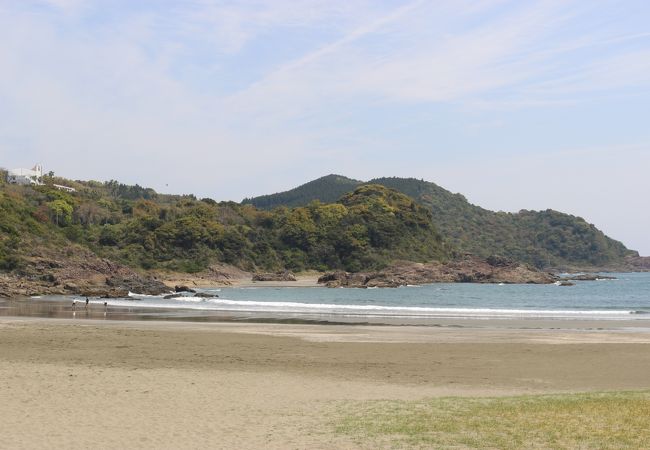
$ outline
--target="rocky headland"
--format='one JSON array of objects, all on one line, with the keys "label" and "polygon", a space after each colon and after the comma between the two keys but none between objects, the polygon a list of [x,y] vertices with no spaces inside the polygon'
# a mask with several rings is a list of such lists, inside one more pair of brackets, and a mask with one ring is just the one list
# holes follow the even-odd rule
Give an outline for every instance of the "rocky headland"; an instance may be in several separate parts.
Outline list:
[{"label": "rocky headland", "polygon": [[551,273],[540,271],[527,265],[499,257],[493,257],[482,259],[468,254],[461,258],[447,263],[436,262],[426,263],[398,262],[380,271],[352,273],[339,271],[327,273],[318,279],[318,283],[330,287],[353,287],[358,288],[381,287],[394,287],[442,282],[523,284],[549,284],[558,281],[558,277]]},{"label": "rocky headland", "polygon": [[641,256],[631,256],[626,258],[626,262],[631,271],[645,272],[650,271],[650,256],[643,257]]},{"label": "rocky headland", "polygon": [[60,252],[43,251],[29,257],[28,262],[22,270],[17,273],[0,275],[0,297],[11,297],[45,295],[77,295],[99,297],[126,297],[129,291],[153,295],[157,295],[169,291],[168,287],[161,281],[150,275],[139,273],[127,267],[97,256],[87,249],[80,247],[70,247]]},{"label": "rocky headland", "polygon": [[[12,297],[46,295],[75,295],[112,298],[125,297],[131,292],[154,295],[184,292],[195,293],[194,288],[247,283],[245,281],[279,283],[290,282],[294,283],[299,279],[290,271],[283,271],[267,273],[252,273],[224,264],[217,264],[202,272],[194,274],[163,273],[159,271],[138,271],[97,256],[85,248],[75,247],[59,254],[41,253],[31,256],[28,265],[20,273],[0,274],[0,297]],[[318,285],[329,287],[367,288],[376,287],[395,287],[443,282],[456,283],[548,284],[561,282],[563,286],[572,286],[574,281],[588,281],[614,278],[597,274],[585,274],[560,277],[550,272],[538,270],[526,264],[496,256],[485,259],[467,253],[463,257],[444,263],[440,262],[418,263],[407,261],[399,261],[382,270],[356,272],[334,271],[325,273],[318,278]]]}]

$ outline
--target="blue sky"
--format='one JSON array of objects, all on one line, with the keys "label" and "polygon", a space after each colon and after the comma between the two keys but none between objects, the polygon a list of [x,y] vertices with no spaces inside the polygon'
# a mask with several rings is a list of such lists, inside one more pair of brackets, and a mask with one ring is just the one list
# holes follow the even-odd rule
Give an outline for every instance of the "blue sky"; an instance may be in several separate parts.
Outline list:
[{"label": "blue sky", "polygon": [[61,175],[79,179],[112,179],[154,187],[160,191],[234,200],[289,188],[331,172],[362,179],[384,176],[411,176],[433,181],[486,208],[509,211],[552,208],[582,216],[630,247],[650,256],[649,168],[650,155],[650,3],[646,1],[515,1],[493,0],[416,1],[238,1],[0,0],[0,164],[9,168],[39,163]]}]

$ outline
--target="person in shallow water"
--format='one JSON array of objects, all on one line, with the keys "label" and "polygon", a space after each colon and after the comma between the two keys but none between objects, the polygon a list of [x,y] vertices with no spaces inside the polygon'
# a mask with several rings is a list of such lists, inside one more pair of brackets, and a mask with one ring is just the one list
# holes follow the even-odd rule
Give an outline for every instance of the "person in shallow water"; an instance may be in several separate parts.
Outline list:
[{"label": "person in shallow water", "polygon": [[85,299],[85,305],[86,309],[88,308],[89,300],[89,299],[87,296]]}]

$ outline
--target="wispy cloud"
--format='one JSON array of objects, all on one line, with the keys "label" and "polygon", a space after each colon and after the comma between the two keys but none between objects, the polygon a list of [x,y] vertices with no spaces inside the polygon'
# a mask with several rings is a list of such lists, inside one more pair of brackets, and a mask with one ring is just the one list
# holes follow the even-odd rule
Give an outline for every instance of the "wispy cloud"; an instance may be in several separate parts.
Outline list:
[{"label": "wispy cloud", "polygon": [[[367,96],[375,101],[447,103],[482,105],[529,107],[577,101],[583,92],[650,84],[647,68],[649,59],[646,50],[600,55],[603,47],[616,44],[635,43],[648,37],[648,33],[621,35],[571,33],[571,26],[578,19],[569,2],[535,2],[523,4],[495,13],[488,22],[480,21],[457,6],[441,3],[412,2],[358,27],[346,35],[278,68],[233,97],[243,105],[258,109],[271,108],[281,99],[287,114],[300,114],[316,103]],[[469,11],[485,11],[486,5],[480,2],[462,5]]]}]

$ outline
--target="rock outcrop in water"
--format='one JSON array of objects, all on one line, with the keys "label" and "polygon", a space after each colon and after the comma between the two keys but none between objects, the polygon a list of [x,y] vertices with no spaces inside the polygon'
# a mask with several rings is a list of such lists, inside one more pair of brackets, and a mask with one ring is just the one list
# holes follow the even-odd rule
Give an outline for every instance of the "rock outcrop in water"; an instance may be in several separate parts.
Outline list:
[{"label": "rock outcrop in water", "polygon": [[181,285],[177,285],[174,287],[174,291],[178,293],[182,292],[195,293],[197,292],[195,290],[188,287],[189,286]]},{"label": "rock outcrop in water", "polygon": [[590,281],[611,280],[615,280],[616,277],[597,274],[581,274],[577,275],[571,275],[563,279],[571,281]]},{"label": "rock outcrop in water", "polygon": [[354,287],[358,288],[379,287],[394,287],[442,282],[487,283],[528,284],[548,284],[556,282],[558,278],[550,273],[539,271],[526,265],[498,257],[483,259],[469,255],[460,259],[446,263],[435,262],[427,263],[399,262],[381,271],[371,272],[350,273],[341,271],[328,273],[319,278],[318,282],[328,287]]}]

